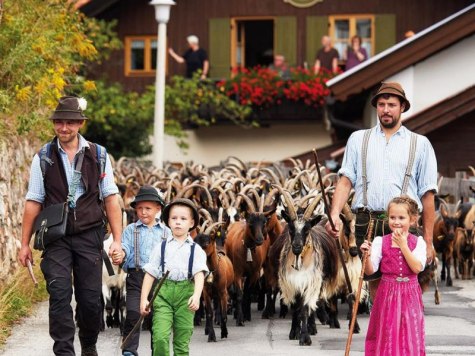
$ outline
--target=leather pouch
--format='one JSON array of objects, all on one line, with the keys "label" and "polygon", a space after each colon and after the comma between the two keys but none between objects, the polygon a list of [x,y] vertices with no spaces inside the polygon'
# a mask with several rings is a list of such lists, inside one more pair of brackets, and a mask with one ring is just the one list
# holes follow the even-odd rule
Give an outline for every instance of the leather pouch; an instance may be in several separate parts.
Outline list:
[{"label": "leather pouch", "polygon": [[69,208],[67,203],[60,203],[49,206],[41,211],[35,221],[34,228],[35,233],[34,246],[35,249],[42,251],[50,244],[66,235],[66,228]]}]

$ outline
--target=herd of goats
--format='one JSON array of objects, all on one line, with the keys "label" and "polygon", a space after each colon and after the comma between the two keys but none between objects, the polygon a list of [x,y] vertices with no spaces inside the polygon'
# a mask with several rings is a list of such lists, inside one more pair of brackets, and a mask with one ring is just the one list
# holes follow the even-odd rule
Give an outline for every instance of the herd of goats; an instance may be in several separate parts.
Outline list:
[{"label": "herd of goats", "polygon": [[[324,227],[326,220],[323,192],[331,199],[337,179],[336,173],[327,173],[325,168],[308,161],[292,160],[290,165],[247,164],[235,157],[230,157],[214,169],[190,162],[179,168],[171,165],[158,169],[125,157],[113,163],[115,177],[123,198],[124,224],[134,221],[135,215],[129,204],[141,186],[148,185],[157,187],[167,203],[180,196],[191,199],[199,206],[200,225],[191,235],[207,254],[207,262],[210,272],[206,279],[203,294],[203,306],[195,316],[195,324],[199,325],[204,315],[206,322],[205,331],[209,341],[216,341],[214,325],[220,325],[222,338],[228,337],[227,314],[234,315],[238,327],[251,320],[251,301],[257,301],[263,318],[272,318],[275,313],[275,305],[280,295],[280,317],[285,317],[289,306],[293,312],[289,338],[303,345],[311,345],[310,335],[316,335],[316,318],[331,328],[340,328],[337,314],[338,299],[349,304],[350,315],[357,297],[360,309],[368,304],[368,291],[365,285],[360,293],[355,293],[361,283],[362,265],[355,240],[355,217],[348,202],[341,214],[343,226],[338,240],[328,235]],[[456,278],[461,274],[463,279],[471,278],[474,257],[475,221],[475,206],[468,203],[449,204],[437,197],[439,205],[434,230],[434,247],[441,257],[442,265],[441,279],[446,281],[447,287],[452,285],[450,270],[452,259]],[[106,303],[106,323],[109,327],[122,325],[125,302],[125,273],[119,268],[111,277],[104,268],[103,292]],[[439,303],[436,272],[438,259],[418,276],[423,291],[427,290],[431,281],[435,282],[435,303]],[[353,331],[360,332],[357,321]]]}]

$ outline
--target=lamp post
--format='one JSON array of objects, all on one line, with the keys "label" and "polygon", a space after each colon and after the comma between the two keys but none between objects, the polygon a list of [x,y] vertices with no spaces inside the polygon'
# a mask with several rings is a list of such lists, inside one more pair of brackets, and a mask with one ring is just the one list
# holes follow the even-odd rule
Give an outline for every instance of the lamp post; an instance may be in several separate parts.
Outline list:
[{"label": "lamp post", "polygon": [[170,9],[172,5],[175,5],[175,2],[171,0],[152,0],[149,4],[155,6],[155,16],[158,23],[158,32],[157,55],[156,71],[155,94],[154,120],[153,143],[153,164],[160,169],[163,168],[164,146],[165,103],[165,73],[166,51],[166,28],[170,15]]}]

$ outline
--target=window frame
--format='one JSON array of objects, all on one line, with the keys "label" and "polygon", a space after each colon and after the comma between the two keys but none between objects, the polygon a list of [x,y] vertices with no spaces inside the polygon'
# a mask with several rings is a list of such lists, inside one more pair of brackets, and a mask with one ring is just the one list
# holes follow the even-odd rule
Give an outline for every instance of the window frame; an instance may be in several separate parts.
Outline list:
[{"label": "window frame", "polygon": [[[156,75],[156,70],[152,68],[152,54],[151,56],[152,41],[157,41],[157,53],[158,51],[158,39],[157,35],[133,35],[131,36],[125,36],[124,41],[124,73],[126,77],[150,77]],[[137,40],[144,41],[144,69],[142,70],[131,69],[132,46],[132,42]],[[168,68],[168,61],[166,58],[166,72]]]},{"label": "window frame", "polygon": [[[375,43],[376,45],[375,36],[375,20],[376,16],[373,14],[341,14],[337,15],[329,15],[329,34],[332,40],[333,45],[337,42],[335,36],[336,29],[335,22],[339,20],[349,20],[349,36],[348,41],[355,35],[357,35],[356,22],[360,19],[369,19],[371,22],[371,38],[366,42],[370,42],[371,48],[371,53],[367,53],[369,57],[373,57],[375,54]],[[345,53],[340,53],[342,59]],[[369,38],[362,38],[363,42]],[[346,58],[345,60],[339,62],[346,62]],[[346,45],[350,45],[349,41]]]}]

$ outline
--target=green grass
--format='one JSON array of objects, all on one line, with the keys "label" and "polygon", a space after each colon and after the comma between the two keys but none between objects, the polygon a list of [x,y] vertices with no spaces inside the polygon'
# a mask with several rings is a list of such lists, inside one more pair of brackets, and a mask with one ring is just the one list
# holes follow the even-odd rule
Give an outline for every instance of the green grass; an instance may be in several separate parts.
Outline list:
[{"label": "green grass", "polygon": [[[6,340],[11,333],[12,328],[16,323],[20,322],[22,318],[29,316],[33,311],[35,303],[46,300],[48,296],[46,289],[46,285],[41,272],[39,266],[34,266],[34,273],[39,283],[37,288],[35,288],[26,268],[20,267],[8,284],[0,285],[0,346],[5,344]],[[35,256],[36,264],[39,265],[40,260],[39,255]]]}]

